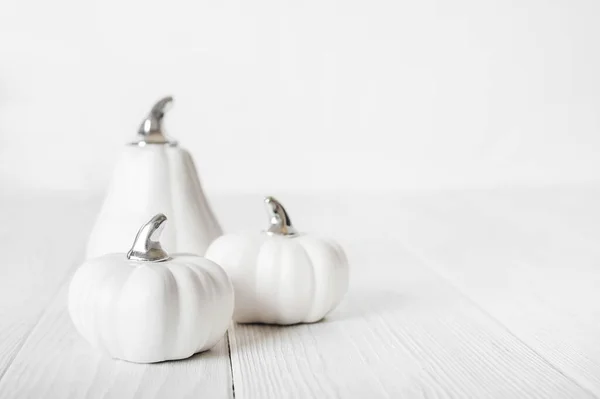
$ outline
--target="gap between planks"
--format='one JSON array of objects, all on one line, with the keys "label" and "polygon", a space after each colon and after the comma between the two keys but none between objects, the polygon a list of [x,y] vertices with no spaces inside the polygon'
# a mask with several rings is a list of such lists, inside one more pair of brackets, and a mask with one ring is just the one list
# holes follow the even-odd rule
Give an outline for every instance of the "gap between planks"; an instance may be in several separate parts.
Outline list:
[{"label": "gap between planks", "polygon": [[239,398],[321,397],[407,397],[412,398],[439,397],[535,397],[594,398],[591,394],[551,365],[497,320],[492,318],[469,298],[397,245],[397,241],[362,241],[349,246],[349,256],[355,268],[349,294],[340,307],[320,323],[286,327],[255,325],[234,325],[230,332],[233,375],[236,382],[236,393]]},{"label": "gap between planks", "polygon": [[225,336],[212,350],[197,354],[187,359],[150,364],[136,364],[113,359],[91,346],[78,335],[70,320],[66,306],[69,283],[66,282],[32,333],[0,383],[0,398],[43,397],[80,398],[98,399],[107,397],[128,398],[195,398],[201,396],[218,399],[228,399],[232,397],[231,365]]},{"label": "gap between planks", "polygon": [[233,324],[232,324],[227,331],[226,334],[227,351],[229,360],[229,364],[231,380],[231,386],[232,398],[234,399],[236,398],[235,387],[235,378],[233,368],[231,350],[230,332],[233,328]]}]

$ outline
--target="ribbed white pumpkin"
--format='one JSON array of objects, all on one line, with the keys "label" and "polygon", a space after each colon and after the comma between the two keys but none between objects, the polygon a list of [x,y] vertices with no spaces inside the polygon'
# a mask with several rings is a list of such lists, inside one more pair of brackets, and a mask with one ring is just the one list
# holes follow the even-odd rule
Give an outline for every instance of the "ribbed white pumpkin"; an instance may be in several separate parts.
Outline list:
[{"label": "ribbed white pumpkin", "polygon": [[[135,252],[136,244],[129,254],[111,254],[88,260],[77,271],[72,279],[69,291],[69,312],[76,328],[85,339],[112,357],[138,363],[147,363],[186,358],[196,353],[210,349],[221,339],[231,320],[234,302],[233,288],[224,270],[214,262],[198,256],[185,254],[173,254],[167,260],[150,261],[128,256]],[[154,256],[161,245],[149,240],[147,252]],[[160,228],[162,215],[157,215],[150,223]],[[140,240],[136,239],[139,248]]]},{"label": "ribbed white pumpkin", "polygon": [[333,241],[295,232],[283,207],[271,197],[265,199],[271,216],[271,227],[268,232],[252,235],[230,234],[218,238],[207,250],[206,257],[222,265],[230,277],[235,289],[235,301],[234,320],[241,323],[250,323],[254,322],[286,325],[290,324],[315,322],[320,320],[340,303],[348,288],[349,268],[346,256],[342,248]]},{"label": "ribbed white pumpkin", "polygon": [[165,107],[173,100],[169,97],[158,102],[154,107],[140,128],[139,136],[136,141],[125,146],[117,163],[103,204],[88,240],[86,256],[89,258],[120,251],[131,244],[131,233],[155,214],[162,213],[169,215],[170,222],[162,238],[163,244],[173,252],[203,254],[211,242],[223,233],[203,192],[193,160],[190,153],[165,136],[162,129],[162,121]]}]

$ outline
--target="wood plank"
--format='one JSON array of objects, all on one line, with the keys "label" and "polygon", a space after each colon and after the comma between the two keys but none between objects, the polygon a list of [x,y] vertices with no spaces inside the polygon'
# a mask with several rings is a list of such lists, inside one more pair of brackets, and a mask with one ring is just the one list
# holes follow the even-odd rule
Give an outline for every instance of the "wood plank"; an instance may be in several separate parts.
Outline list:
[{"label": "wood plank", "polygon": [[[597,348],[599,304],[594,288],[599,283],[597,238],[600,214],[593,208],[600,198],[599,191],[566,191],[416,194],[381,196],[353,196],[351,201],[338,194],[324,198],[309,196],[284,196],[298,227],[335,236],[345,242],[354,267],[351,292],[341,308],[320,324],[283,328],[263,326],[236,326],[231,336],[236,397],[400,397],[515,397],[586,397],[590,391],[598,394],[600,354]],[[229,369],[221,367],[227,348],[224,342],[207,358],[204,354],[185,362],[140,366],[102,358],[74,333],[64,309],[64,291],[52,301],[60,284],[79,261],[96,204],[72,197],[57,196],[48,200],[0,199],[0,205],[11,211],[0,215],[0,237],[6,255],[0,273],[0,372],[16,359],[0,383],[0,397],[169,397],[182,396],[231,397]],[[263,228],[260,198],[251,206],[252,197],[226,197],[214,203],[227,230],[253,230]],[[39,222],[47,228],[35,234],[33,249],[24,238]],[[46,303],[53,304],[27,339],[40,318]]]},{"label": "wood plank", "polygon": [[403,222],[407,228],[399,234],[402,241],[429,266],[433,268],[479,304],[543,357],[582,386],[600,396],[600,350],[597,338],[600,334],[600,301],[597,287],[600,280],[598,240],[600,236],[597,226],[600,221],[600,211],[596,205],[600,199],[599,190],[593,187],[588,189],[552,189],[505,192],[485,192],[457,193],[440,197],[421,198],[418,202],[404,203],[407,210]]},{"label": "wood plank", "polygon": [[223,339],[211,350],[184,360],[145,365],[110,359],[94,349],[80,337],[72,325],[66,307],[66,299],[69,284],[65,284],[27,340],[25,344],[0,382],[0,397],[5,398],[166,398],[232,398],[232,387],[227,339]]},{"label": "wood plank", "polygon": [[2,377],[21,347],[47,305],[51,301],[68,274],[81,260],[84,242],[87,238],[87,232],[93,220],[98,203],[97,199],[73,193],[25,192],[10,194],[5,192],[0,197],[0,248],[2,255],[2,266],[0,266],[0,378]]},{"label": "wood plank", "polygon": [[377,239],[344,242],[353,268],[349,295],[339,308],[320,323],[287,327],[252,325],[235,325],[230,335],[233,373],[236,398],[329,397],[359,398],[392,397],[422,398],[429,397],[498,397],[580,398],[593,396],[554,367],[514,336],[503,326],[403,249],[396,240]]}]

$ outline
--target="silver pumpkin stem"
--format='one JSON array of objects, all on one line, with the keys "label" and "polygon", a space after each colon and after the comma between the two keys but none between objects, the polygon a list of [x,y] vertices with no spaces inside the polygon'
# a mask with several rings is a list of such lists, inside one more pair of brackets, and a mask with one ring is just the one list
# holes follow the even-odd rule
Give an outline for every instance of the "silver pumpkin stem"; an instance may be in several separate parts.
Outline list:
[{"label": "silver pumpkin stem", "polygon": [[173,101],[173,97],[167,96],[156,102],[149,113],[142,122],[138,130],[138,139],[130,144],[143,146],[147,144],[165,144],[176,145],[175,141],[169,139],[166,135],[164,131],[162,122],[165,114]]},{"label": "silver pumpkin stem", "polygon": [[294,236],[298,234],[296,230],[292,225],[290,218],[282,205],[275,198],[268,196],[270,197],[265,197],[264,201],[266,205],[267,212],[270,218],[270,226],[266,233],[272,235]]},{"label": "silver pumpkin stem", "polygon": [[127,259],[137,261],[158,262],[168,260],[169,256],[163,248],[158,240],[165,226],[167,219],[164,214],[157,214],[148,222],[141,227],[137,234],[132,247],[127,254]]}]

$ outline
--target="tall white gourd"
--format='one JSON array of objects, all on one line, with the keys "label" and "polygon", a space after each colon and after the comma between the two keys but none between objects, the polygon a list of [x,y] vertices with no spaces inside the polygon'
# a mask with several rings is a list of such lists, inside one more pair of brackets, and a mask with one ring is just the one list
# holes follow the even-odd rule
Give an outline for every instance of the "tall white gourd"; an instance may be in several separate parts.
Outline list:
[{"label": "tall white gourd", "polygon": [[138,137],[135,141],[126,145],[117,164],[103,205],[89,239],[87,247],[87,258],[117,252],[131,244],[131,236],[144,222],[157,213],[163,213],[169,216],[170,224],[163,234],[162,242],[175,252],[184,253],[203,254],[211,242],[223,233],[203,192],[192,157],[188,152],[166,136],[163,129],[162,122],[166,108],[172,101],[172,97],[167,97],[156,103],[139,128]]}]

